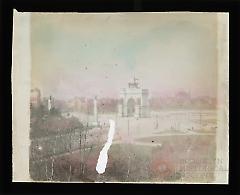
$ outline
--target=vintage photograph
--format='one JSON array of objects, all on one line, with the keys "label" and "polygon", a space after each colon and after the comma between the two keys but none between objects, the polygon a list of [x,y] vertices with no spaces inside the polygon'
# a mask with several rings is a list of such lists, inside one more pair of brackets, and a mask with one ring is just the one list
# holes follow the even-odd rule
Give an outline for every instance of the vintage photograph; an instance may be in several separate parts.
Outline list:
[{"label": "vintage photograph", "polygon": [[165,12],[147,13],[22,13],[14,11],[12,84],[13,104],[13,181],[46,182],[68,182],[167,183],[228,183],[228,13]]}]

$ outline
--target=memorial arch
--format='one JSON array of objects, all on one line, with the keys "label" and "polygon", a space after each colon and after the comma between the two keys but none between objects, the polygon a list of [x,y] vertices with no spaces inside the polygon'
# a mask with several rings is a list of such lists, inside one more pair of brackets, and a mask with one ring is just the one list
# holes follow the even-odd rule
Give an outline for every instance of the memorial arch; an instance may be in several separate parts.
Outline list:
[{"label": "memorial arch", "polygon": [[139,85],[138,79],[134,78],[133,82],[129,82],[128,84],[128,88],[125,88],[121,90],[120,95],[120,99],[118,107],[118,112],[119,116],[124,117],[149,117],[149,91],[146,89],[141,89]]}]

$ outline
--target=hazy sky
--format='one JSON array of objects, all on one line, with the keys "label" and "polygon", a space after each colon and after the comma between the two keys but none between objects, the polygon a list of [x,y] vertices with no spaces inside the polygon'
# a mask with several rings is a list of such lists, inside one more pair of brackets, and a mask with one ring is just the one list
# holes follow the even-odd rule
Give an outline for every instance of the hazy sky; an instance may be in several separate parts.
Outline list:
[{"label": "hazy sky", "polygon": [[118,97],[119,90],[127,86],[127,82],[134,76],[140,79],[142,86],[149,89],[152,95],[172,95],[177,91],[183,89],[190,91],[192,95],[208,95],[215,96],[217,85],[217,15],[213,13],[206,14],[194,13],[196,14],[172,13],[152,13],[92,14],[45,14],[33,13],[31,19],[32,74],[32,87],[36,87],[40,88],[44,96],[52,95],[58,98],[70,98],[76,96],[105,96]]}]

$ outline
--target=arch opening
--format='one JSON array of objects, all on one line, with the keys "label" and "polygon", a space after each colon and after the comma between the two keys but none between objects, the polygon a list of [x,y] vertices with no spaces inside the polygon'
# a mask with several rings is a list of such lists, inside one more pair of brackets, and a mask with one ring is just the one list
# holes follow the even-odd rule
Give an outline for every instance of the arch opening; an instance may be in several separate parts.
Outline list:
[{"label": "arch opening", "polygon": [[135,106],[136,104],[134,99],[132,98],[130,98],[127,103],[127,116],[134,116],[135,112]]}]

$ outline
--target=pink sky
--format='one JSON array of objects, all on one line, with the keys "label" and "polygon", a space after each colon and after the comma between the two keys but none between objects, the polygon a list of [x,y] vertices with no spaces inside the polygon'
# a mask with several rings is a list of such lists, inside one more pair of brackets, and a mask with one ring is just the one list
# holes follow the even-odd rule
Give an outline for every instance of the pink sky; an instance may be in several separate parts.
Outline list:
[{"label": "pink sky", "polygon": [[157,95],[170,96],[180,90],[190,91],[193,96],[203,95],[216,96],[217,82],[217,53],[216,26],[217,18],[215,14],[202,14],[198,13],[192,14],[169,14],[165,13],[151,14],[65,14],[49,14],[45,15],[34,13],[32,16],[32,24],[31,28],[32,38],[32,87],[39,87],[44,96],[52,95],[61,99],[65,99],[77,96],[87,96],[91,97],[96,95],[117,98],[121,88],[127,87],[127,83],[135,76],[139,78],[141,83],[144,88],[148,88],[153,96]]}]

